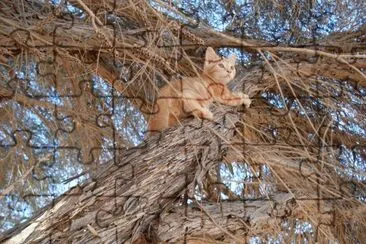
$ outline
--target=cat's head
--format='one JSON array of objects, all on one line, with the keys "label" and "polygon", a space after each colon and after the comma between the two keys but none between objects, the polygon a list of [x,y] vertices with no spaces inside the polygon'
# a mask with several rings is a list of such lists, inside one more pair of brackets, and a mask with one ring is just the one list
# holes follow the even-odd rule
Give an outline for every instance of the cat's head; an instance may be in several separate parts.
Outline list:
[{"label": "cat's head", "polygon": [[205,58],[203,73],[208,76],[216,82],[223,83],[225,84],[231,81],[235,77],[236,71],[235,67],[236,55],[234,54],[227,58],[223,58],[217,55],[213,48],[209,47],[208,47],[206,51]]}]

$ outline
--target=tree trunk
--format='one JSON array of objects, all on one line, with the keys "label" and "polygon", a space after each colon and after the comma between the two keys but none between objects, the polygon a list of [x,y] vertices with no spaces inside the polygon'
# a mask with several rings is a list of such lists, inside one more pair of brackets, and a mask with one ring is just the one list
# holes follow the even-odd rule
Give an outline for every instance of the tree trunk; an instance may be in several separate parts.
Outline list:
[{"label": "tree trunk", "polygon": [[[38,217],[33,219],[16,234],[9,232],[8,237],[13,236],[4,243],[46,243],[57,240],[62,241],[73,241],[73,243],[90,243],[91,241],[99,243],[119,243],[132,242],[149,229],[152,229],[156,239],[160,241],[181,241],[188,236],[202,236],[207,235],[217,238],[227,233],[238,241],[244,241],[248,226],[267,224],[274,210],[284,213],[290,205],[291,196],[280,194],[273,201],[259,200],[251,202],[223,202],[222,204],[204,203],[197,205],[198,201],[192,204],[187,203],[187,198],[193,194],[195,178],[198,182],[214,164],[221,161],[223,153],[226,149],[235,131],[235,122],[240,119],[223,111],[215,112],[216,122],[203,122],[194,120],[181,127],[171,129],[160,136],[154,137],[137,147],[122,151],[117,149],[116,161],[106,167],[104,171],[90,182],[72,189],[59,198],[48,210]],[[231,234],[234,231],[240,235]],[[178,204],[182,200],[184,205]]]}]

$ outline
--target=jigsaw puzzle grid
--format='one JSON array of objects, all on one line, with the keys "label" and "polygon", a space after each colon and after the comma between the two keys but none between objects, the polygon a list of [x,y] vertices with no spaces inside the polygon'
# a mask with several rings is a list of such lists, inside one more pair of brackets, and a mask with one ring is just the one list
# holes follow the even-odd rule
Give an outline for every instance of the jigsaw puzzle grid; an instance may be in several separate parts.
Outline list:
[{"label": "jigsaw puzzle grid", "polygon": [[[43,60],[39,60],[33,68],[38,80],[43,80],[50,82],[50,86],[46,87],[36,86],[31,78],[24,76],[21,70],[9,77],[7,81],[0,84],[5,89],[13,92],[6,96],[2,96],[0,102],[4,102],[14,99],[17,94],[21,94],[32,100],[40,102],[45,101],[51,101],[55,106],[48,111],[43,111],[43,115],[53,117],[58,124],[53,130],[47,143],[43,144],[39,138],[45,135],[38,135],[31,129],[24,126],[14,126],[13,130],[2,134],[0,138],[0,150],[7,151],[19,147],[52,157],[47,159],[45,163],[38,163],[31,173],[33,179],[40,182],[47,180],[52,181],[52,176],[45,172],[53,167],[58,170],[60,155],[68,155],[76,163],[83,165],[90,165],[99,160],[103,161],[104,156],[107,160],[117,165],[124,162],[119,162],[118,155],[121,151],[132,150],[139,150],[139,145],[142,141],[144,132],[136,133],[140,135],[133,140],[136,147],[130,146],[126,147],[121,141],[121,129],[116,123],[116,118],[121,118],[121,113],[125,112],[122,104],[128,100],[133,101],[138,101],[141,110],[151,105],[144,98],[124,96],[107,86],[103,85],[103,81],[95,77],[82,78],[78,85],[77,92],[66,93],[64,87],[59,89],[60,74],[52,71],[58,67],[56,49],[60,50],[71,47],[62,45],[57,33],[62,28],[73,29],[73,14],[61,16],[71,24],[67,27],[63,26],[55,26],[53,30],[53,43],[47,46],[30,46],[31,34],[23,29],[15,29],[10,36],[25,35],[29,37],[22,43],[26,48],[44,50],[54,56],[48,56]],[[90,97],[91,104],[85,106],[101,106],[103,102],[109,105],[109,109],[100,109],[100,114],[92,114],[89,122],[94,121],[95,128],[106,134],[111,135],[110,140],[104,147],[95,147],[91,145],[84,147],[85,143],[76,142],[64,144],[68,136],[77,132],[83,126],[74,122],[78,115],[65,113],[62,105],[68,101],[76,101],[85,96]],[[273,128],[272,137],[267,146],[274,145],[278,141],[290,142],[290,138],[296,135],[293,128]],[[317,192],[318,197],[314,199],[294,199],[298,201],[319,200],[319,211],[330,215],[333,220],[322,225],[335,225],[334,211],[330,210],[323,211],[320,200],[327,200],[321,195],[322,190],[318,187]],[[288,101],[282,113],[278,114],[278,108],[274,104],[270,112],[275,117],[282,117],[287,115],[295,101],[295,97],[287,97]],[[135,38],[145,42],[144,46],[133,47],[137,52],[148,45],[145,36],[154,30],[147,30],[133,34]],[[13,195],[24,200],[32,198],[43,199],[56,199],[56,195],[30,194],[23,196]],[[64,179],[66,188],[70,182],[76,182],[80,179],[84,179],[86,173],[76,172],[69,178]],[[342,149],[342,145],[329,145],[325,146],[319,141],[318,145],[308,145],[318,149],[321,158],[321,151],[326,147]],[[365,149],[366,145],[355,144],[352,148],[354,157],[360,151]],[[331,94],[332,98],[343,97],[344,84],[339,83],[337,95]],[[131,78],[135,76],[133,66],[123,66],[124,71]],[[316,63],[318,57],[316,54],[313,59],[300,59],[301,62]],[[107,47],[105,49],[123,52],[124,47],[113,46],[113,48]],[[201,52],[207,47],[202,45],[197,45],[197,50]],[[170,45],[156,45],[162,49],[170,49]],[[253,103],[265,97],[252,97]],[[300,166],[299,171],[304,178],[309,177],[306,173],[302,172]],[[300,100],[313,99],[313,97],[297,97]],[[126,84],[130,80],[116,80],[115,83],[122,82]],[[328,96],[316,96],[315,99],[326,99]],[[335,202],[344,197],[327,199]],[[336,53],[342,53],[342,50],[335,46]],[[181,25],[180,32],[184,31],[187,26]],[[181,55],[178,59],[172,58],[171,62],[180,61]],[[242,200],[243,202],[256,200],[256,198]],[[355,84],[361,94],[365,92]],[[313,45],[320,48],[315,39]],[[86,59],[86,63],[96,61]],[[10,198],[13,193],[4,195]],[[238,111],[243,114],[245,119],[245,111]],[[356,49],[351,52],[356,53],[360,50]],[[80,132],[80,141],[84,139]],[[344,185],[353,184],[345,181]],[[180,43],[182,48],[187,44]],[[190,24],[189,28],[196,28]],[[117,61],[115,65],[121,67]],[[103,163],[96,166],[103,167]],[[300,147],[304,145],[291,145]],[[119,34],[116,30],[115,37]],[[96,52],[105,47],[100,47]],[[186,205],[188,199],[184,199]],[[315,230],[320,226],[314,226]],[[193,17],[199,20],[198,16]],[[98,173],[98,168],[94,170]],[[9,205],[9,210],[13,207]],[[339,185],[340,189],[344,186]],[[321,107],[318,107],[320,113]],[[92,173],[89,177],[93,177]],[[120,183],[116,184],[116,188]]]}]

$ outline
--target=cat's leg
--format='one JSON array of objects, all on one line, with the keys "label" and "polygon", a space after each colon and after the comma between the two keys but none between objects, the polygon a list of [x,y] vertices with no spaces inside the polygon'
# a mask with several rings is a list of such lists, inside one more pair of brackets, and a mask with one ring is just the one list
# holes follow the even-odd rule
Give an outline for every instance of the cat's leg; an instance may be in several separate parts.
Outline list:
[{"label": "cat's leg", "polygon": [[173,113],[169,113],[168,126],[171,127],[175,126],[175,125],[179,124],[180,121],[178,117]]},{"label": "cat's leg", "polygon": [[251,104],[252,101],[247,94],[241,93],[232,93],[236,96],[240,96],[241,98],[240,104],[243,104],[247,107],[245,108],[249,108]]},{"label": "cat's leg", "polygon": [[231,106],[235,106],[243,104],[248,108],[250,106],[251,102],[251,100],[247,94],[241,93],[232,93],[226,86],[222,86],[218,88],[220,89],[215,89],[214,92],[215,95],[214,96],[215,100],[223,104]]},{"label": "cat's leg", "polygon": [[183,109],[184,113],[192,114],[194,117],[202,119],[213,120],[213,115],[211,111],[201,105],[198,101],[194,100],[185,100],[183,103]]},{"label": "cat's leg", "polygon": [[149,135],[152,135],[160,132],[169,127],[169,103],[163,99],[161,101],[159,98],[155,105],[156,106],[156,113],[151,115],[149,120],[148,127]]}]

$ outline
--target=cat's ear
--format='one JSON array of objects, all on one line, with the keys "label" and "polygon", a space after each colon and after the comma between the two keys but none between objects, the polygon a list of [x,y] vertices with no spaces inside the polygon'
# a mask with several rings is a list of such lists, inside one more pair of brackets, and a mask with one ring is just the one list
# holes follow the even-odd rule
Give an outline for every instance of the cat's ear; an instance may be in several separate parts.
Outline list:
[{"label": "cat's ear", "polygon": [[205,57],[204,66],[204,70],[207,71],[215,62],[216,61],[220,60],[220,58],[216,53],[212,47],[208,47],[206,50]]},{"label": "cat's ear", "polygon": [[212,47],[208,47],[206,50],[205,57],[205,61],[216,61],[220,59],[220,58],[216,53]]},{"label": "cat's ear", "polygon": [[228,56],[228,60],[233,64],[235,64],[235,62],[237,58],[236,54],[232,54],[229,58]]}]

